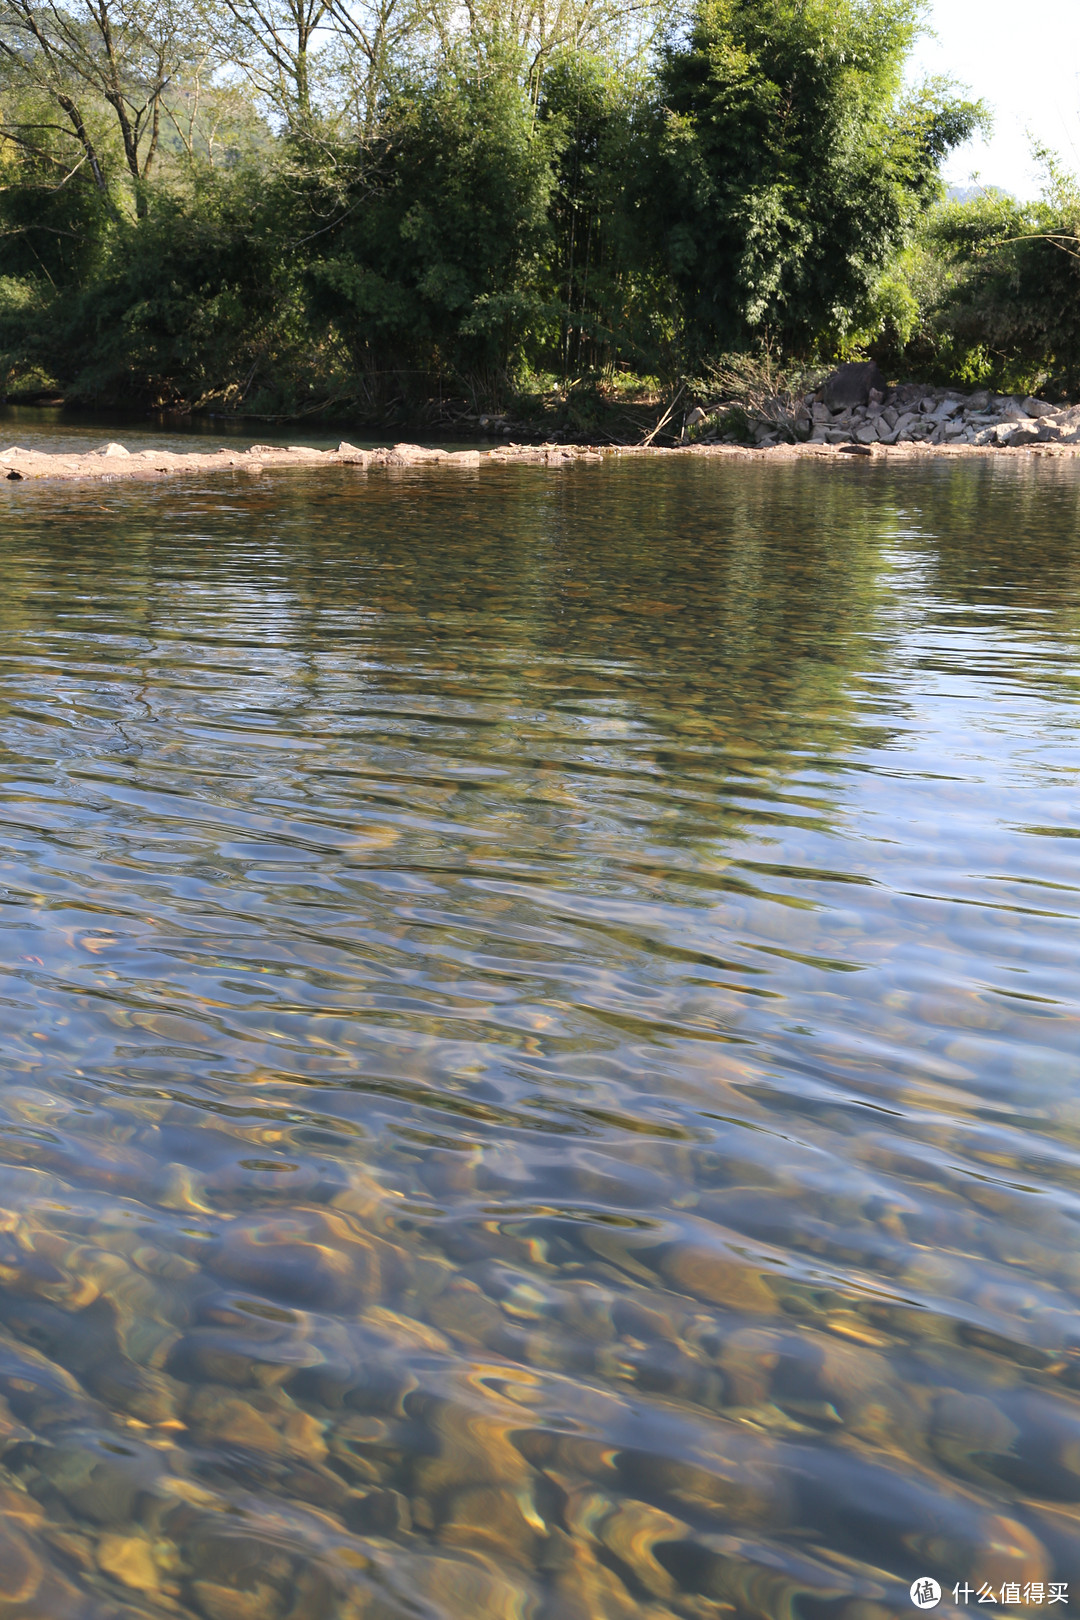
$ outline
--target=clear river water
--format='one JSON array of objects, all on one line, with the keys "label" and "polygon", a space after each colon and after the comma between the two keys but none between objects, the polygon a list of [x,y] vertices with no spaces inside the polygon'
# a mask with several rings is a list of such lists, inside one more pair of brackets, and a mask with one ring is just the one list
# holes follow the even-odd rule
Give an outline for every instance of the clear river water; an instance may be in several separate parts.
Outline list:
[{"label": "clear river water", "polygon": [[767,464],[664,460],[607,465],[207,476],[151,484],[0,485],[0,1616],[69,1620],[886,1620],[940,1585],[938,1612],[1075,1612],[1080,1590],[1080,471],[1071,463]]}]

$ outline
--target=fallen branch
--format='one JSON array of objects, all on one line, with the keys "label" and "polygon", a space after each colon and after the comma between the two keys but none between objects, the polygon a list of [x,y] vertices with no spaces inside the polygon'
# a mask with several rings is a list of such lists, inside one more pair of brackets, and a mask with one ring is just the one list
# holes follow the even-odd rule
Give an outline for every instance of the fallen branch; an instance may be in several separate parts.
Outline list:
[{"label": "fallen branch", "polygon": [[641,442],[641,448],[649,446],[653,440],[657,436],[672,417],[679,399],[685,390],[686,386],[685,381],[676,393],[669,407],[653,429]]}]

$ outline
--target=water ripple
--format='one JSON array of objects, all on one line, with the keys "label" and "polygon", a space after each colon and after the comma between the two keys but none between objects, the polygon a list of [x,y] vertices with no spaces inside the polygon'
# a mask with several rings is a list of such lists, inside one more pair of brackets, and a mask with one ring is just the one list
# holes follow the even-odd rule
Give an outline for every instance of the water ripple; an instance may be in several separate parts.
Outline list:
[{"label": "water ripple", "polygon": [[634,1620],[875,1620],[907,1610],[911,1579],[1008,1585],[1071,1580],[1080,1568],[1080,1076],[1076,480],[1072,465],[730,468],[660,464],[504,470],[457,483],[421,471],[101,491],[7,488],[0,646],[0,1506],[0,1602],[52,1617],[188,1614],[207,1620]]}]

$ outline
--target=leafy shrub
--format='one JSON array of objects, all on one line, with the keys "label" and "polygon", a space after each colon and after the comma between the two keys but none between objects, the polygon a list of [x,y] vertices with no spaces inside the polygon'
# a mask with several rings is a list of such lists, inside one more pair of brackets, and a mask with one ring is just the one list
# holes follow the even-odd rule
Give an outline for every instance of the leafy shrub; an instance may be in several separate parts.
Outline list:
[{"label": "leafy shrub", "polygon": [[992,190],[966,201],[944,202],[928,216],[918,236],[880,284],[868,334],[874,354],[887,368],[938,381],[1024,393],[1042,388],[1063,396],[1080,392],[1080,195],[1071,181],[1052,168],[1045,196],[1035,204],[1023,204]]}]

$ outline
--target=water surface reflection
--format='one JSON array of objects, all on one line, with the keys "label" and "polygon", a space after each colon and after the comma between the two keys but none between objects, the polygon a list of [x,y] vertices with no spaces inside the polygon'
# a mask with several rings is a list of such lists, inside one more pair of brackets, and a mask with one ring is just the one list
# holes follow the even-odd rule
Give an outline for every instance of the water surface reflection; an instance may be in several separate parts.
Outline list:
[{"label": "water surface reflection", "polygon": [[208,1620],[671,1620],[870,1620],[910,1611],[909,1581],[989,1583],[1000,1606],[1080,1577],[1078,678],[1080,483],[1072,466],[649,466],[207,478],[160,488],[6,487],[0,641],[1,891],[0,1612],[54,1617],[196,1615]]}]

